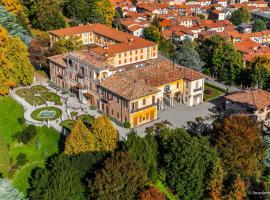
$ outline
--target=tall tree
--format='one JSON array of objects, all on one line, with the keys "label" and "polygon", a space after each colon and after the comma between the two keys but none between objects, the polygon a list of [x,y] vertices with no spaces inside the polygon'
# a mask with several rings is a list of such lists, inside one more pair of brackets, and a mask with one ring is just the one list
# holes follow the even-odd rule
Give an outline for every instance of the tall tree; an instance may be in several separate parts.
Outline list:
[{"label": "tall tree", "polygon": [[65,15],[73,20],[77,23],[85,23],[89,21],[89,5],[87,1],[85,0],[75,0],[77,1],[71,0],[65,0],[64,3],[64,7]]},{"label": "tall tree", "polygon": [[183,44],[179,45],[176,51],[175,59],[178,64],[191,68],[196,70],[201,71],[204,64],[200,58],[200,56],[196,49],[195,45],[192,42],[188,41],[184,41]]},{"label": "tall tree", "polygon": [[37,12],[38,0],[21,0],[22,3],[26,9],[26,13],[32,26],[34,26],[34,28],[37,23]]},{"label": "tall tree", "polygon": [[16,18],[16,22],[26,30],[29,32],[30,31],[29,22],[28,18],[26,14],[26,9],[23,5],[19,0],[0,0],[0,4],[2,4],[8,12],[10,12]]},{"label": "tall tree", "polygon": [[107,116],[101,116],[96,119],[93,121],[91,132],[92,132],[94,136],[95,148],[98,151],[112,151],[117,148],[118,140],[118,132],[115,128]]},{"label": "tall tree", "polygon": [[97,23],[101,23],[110,26],[112,25],[112,22],[115,12],[113,4],[108,0],[91,0],[90,5],[89,18],[90,22]]},{"label": "tall tree", "polygon": [[109,158],[105,160],[103,167],[100,171],[96,172],[95,177],[89,183],[89,194],[88,198],[98,200],[110,200],[119,199],[131,200],[138,199],[139,195],[143,188],[147,180],[146,175],[143,170],[133,159],[128,153],[120,152],[115,153]]},{"label": "tall tree", "polygon": [[158,171],[157,155],[158,153],[158,146],[154,136],[150,134],[143,138],[137,136],[135,132],[131,132],[128,136],[127,140],[125,142],[124,140],[123,149],[124,151],[128,151],[132,156],[142,167],[146,172],[148,176],[148,178],[153,179],[157,179]]},{"label": "tall tree", "polygon": [[72,156],[68,156],[64,154],[50,158],[47,162],[46,168],[39,168],[32,173],[32,176],[29,182],[31,187],[28,193],[29,199],[34,200],[76,200],[85,200],[85,189],[83,185],[82,180],[87,172],[92,173],[96,170],[95,166],[101,162],[106,154],[102,153],[95,154],[91,153],[85,153],[80,155]]},{"label": "tall tree", "polygon": [[151,25],[150,26],[144,29],[144,33],[143,33],[145,38],[151,41],[156,42],[158,43],[161,39],[161,34],[159,29],[158,28],[158,27]]},{"label": "tall tree", "polygon": [[17,23],[16,18],[5,9],[6,8],[0,5],[0,25],[4,27],[9,33],[10,35],[19,37],[25,44],[29,45],[31,41],[31,37],[29,33],[19,24]]},{"label": "tall tree", "polygon": [[204,68],[204,72],[217,78],[229,84],[236,84],[240,82],[239,78],[241,73],[243,69],[243,62],[241,54],[235,50],[234,46],[223,37],[217,35],[203,41],[199,48],[199,52],[202,60],[205,63]]},{"label": "tall tree", "polygon": [[252,32],[260,32],[267,29],[267,25],[266,24],[263,20],[259,19],[256,19],[253,24],[252,27]]},{"label": "tall tree", "polygon": [[205,195],[208,190],[208,175],[212,168],[212,166],[218,156],[215,150],[211,148],[207,137],[198,137],[189,135],[184,129],[177,128],[172,130],[166,129],[162,129],[162,130],[159,136],[159,141],[160,163],[163,170],[166,176],[165,180],[167,184],[173,192],[177,194],[178,198],[186,200],[191,199],[201,199]]},{"label": "tall tree", "polygon": [[257,87],[258,88],[270,88],[270,60],[268,57],[264,56],[257,56],[250,62],[249,67],[249,72],[251,83],[252,85]]},{"label": "tall tree", "polygon": [[36,24],[33,24],[34,27],[45,31],[50,30],[57,29],[65,27],[66,23],[64,19],[63,15],[61,11],[60,5],[61,1],[59,0],[39,0],[37,4],[37,11]]},{"label": "tall tree", "polygon": [[14,188],[9,180],[7,180],[0,178],[0,199],[3,200],[25,200],[24,196],[18,191]]},{"label": "tall tree", "polygon": [[156,187],[152,186],[150,187],[141,193],[140,198],[140,200],[166,200],[165,195],[160,192]]},{"label": "tall tree", "polygon": [[28,85],[33,82],[34,73],[34,69],[29,60],[28,55],[27,48],[19,38],[14,38],[8,35],[8,33],[5,29],[0,26],[0,66],[1,64],[0,73],[0,94],[4,95],[8,93],[10,88],[20,85]]},{"label": "tall tree", "polygon": [[80,38],[76,36],[73,36],[68,39],[61,39],[56,42],[52,48],[51,51],[53,51],[57,54],[65,53],[77,50],[81,50],[84,47],[82,42]]},{"label": "tall tree", "polygon": [[253,176],[259,177],[262,172],[262,163],[264,156],[264,147],[261,140],[261,131],[258,126],[258,124],[253,122],[252,120],[247,117],[241,116],[232,116],[227,118],[221,122],[215,124],[214,129],[214,133],[218,136],[216,145],[228,174],[238,176],[236,175],[241,175],[242,178]]},{"label": "tall tree", "polygon": [[231,17],[230,20],[235,26],[236,24],[236,26],[241,24],[242,23],[246,23],[250,21],[251,17],[250,13],[247,9],[247,8],[242,7],[233,12]]},{"label": "tall tree", "polygon": [[75,124],[70,134],[67,138],[65,142],[65,148],[64,153],[70,155],[74,155],[79,154],[85,152],[90,152],[95,150],[94,140],[94,136],[93,135],[90,131],[84,124],[81,120],[78,120]]}]

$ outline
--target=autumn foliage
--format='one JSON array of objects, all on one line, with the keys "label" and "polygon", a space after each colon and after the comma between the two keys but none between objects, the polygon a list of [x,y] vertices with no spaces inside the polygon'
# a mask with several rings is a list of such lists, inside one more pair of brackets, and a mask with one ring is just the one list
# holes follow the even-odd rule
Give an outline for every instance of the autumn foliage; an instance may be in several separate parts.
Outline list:
[{"label": "autumn foliage", "polygon": [[151,186],[151,187],[141,193],[140,198],[142,200],[166,200],[165,197],[165,195],[160,192],[156,187]]}]

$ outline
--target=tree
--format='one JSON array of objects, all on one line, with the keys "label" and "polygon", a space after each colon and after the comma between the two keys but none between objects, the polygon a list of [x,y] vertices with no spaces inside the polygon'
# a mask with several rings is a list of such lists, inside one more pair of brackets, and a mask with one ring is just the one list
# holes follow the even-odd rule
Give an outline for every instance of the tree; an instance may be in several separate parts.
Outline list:
[{"label": "tree", "polygon": [[133,159],[128,153],[118,152],[113,154],[110,158],[106,159],[101,170],[95,173],[94,179],[91,179],[89,183],[89,199],[104,200],[118,200],[122,199],[129,200],[138,199],[139,195],[143,188],[147,180],[146,175],[142,169]]},{"label": "tree", "polygon": [[165,173],[166,176],[165,181],[172,191],[177,194],[178,198],[186,200],[189,199],[200,199],[206,194],[207,190],[208,182],[207,178],[209,173],[212,169],[213,164],[217,158],[217,154],[215,149],[211,148],[209,143],[208,138],[200,136],[199,137],[190,135],[183,129],[178,128],[172,130],[166,129],[162,129],[159,136],[159,142],[160,162],[162,169]]},{"label": "tree", "polygon": [[85,152],[90,152],[95,150],[94,140],[94,136],[93,135],[90,131],[84,124],[81,120],[78,120],[75,124],[70,134],[67,138],[65,142],[65,148],[64,153],[70,155],[74,155]]},{"label": "tree", "polygon": [[257,87],[258,88],[265,88],[270,87],[270,60],[268,57],[264,56],[257,56],[250,62],[249,67],[249,74],[251,82],[252,85]]},{"label": "tree", "polygon": [[113,4],[108,0],[91,0],[89,7],[90,7],[89,16],[89,20],[93,23],[99,23],[104,24],[110,26],[112,25],[113,18],[115,14],[115,10]]},{"label": "tree", "polygon": [[173,45],[170,40],[167,40],[163,38],[162,37],[159,43],[159,48],[158,48],[161,53],[166,56],[170,58],[174,58],[173,57],[175,54],[175,49]]},{"label": "tree", "polygon": [[8,12],[10,12],[15,18],[16,23],[17,23],[24,28],[22,29],[28,30],[26,31],[30,32],[29,21],[25,11],[26,9],[21,3],[19,0],[0,0],[0,4],[2,4]]},{"label": "tree", "polygon": [[36,23],[32,25],[36,28],[38,28],[45,31],[50,30],[57,29],[65,27],[66,24],[60,7],[60,0],[39,0],[37,4],[37,12]]},{"label": "tree", "polygon": [[123,150],[129,152],[132,157],[138,162],[145,171],[150,179],[154,180],[157,179],[158,173],[158,164],[157,162],[158,146],[154,136],[150,134],[146,135],[146,137],[142,138],[138,136],[137,136],[135,132],[131,132],[128,136],[126,141],[124,141],[123,148]]},{"label": "tree", "polygon": [[246,8],[242,7],[233,12],[230,20],[235,26],[240,25],[242,23],[246,23],[250,21],[251,17],[250,13]]},{"label": "tree", "polygon": [[205,40],[201,44],[199,48],[199,52],[202,60],[205,64],[203,68],[204,72],[217,78],[229,84],[236,84],[240,82],[239,78],[243,69],[243,64],[242,55],[236,51],[233,45],[224,38],[218,35],[217,35]]},{"label": "tree", "polygon": [[21,25],[17,23],[16,18],[11,14],[2,6],[0,4],[0,25],[2,26],[8,31],[10,35],[19,37],[26,45],[29,45],[32,39],[30,35]]},{"label": "tree", "polygon": [[192,42],[188,41],[184,41],[183,44],[179,45],[176,51],[175,59],[178,64],[191,68],[196,70],[201,71],[202,68],[204,64],[200,58],[200,56],[196,49],[195,45]]},{"label": "tree", "polygon": [[94,136],[95,148],[98,151],[112,151],[117,148],[118,140],[118,133],[117,131],[107,116],[101,116],[96,119],[93,121],[91,132],[92,132]]},{"label": "tree", "polygon": [[32,26],[35,26],[37,23],[37,14],[38,0],[21,0],[22,3],[26,9],[25,10],[29,20]]},{"label": "tree", "polygon": [[72,36],[68,39],[61,39],[56,42],[52,48],[51,51],[54,51],[56,55],[57,54],[65,53],[69,52],[83,49],[83,44],[79,37],[75,36]]},{"label": "tree", "polygon": [[29,60],[28,55],[27,48],[19,38],[14,38],[8,35],[8,33],[5,29],[0,26],[0,66],[1,64],[0,73],[0,94],[3,95],[8,94],[10,88],[20,85],[29,85],[33,80],[34,73],[34,69]]},{"label": "tree", "polygon": [[160,192],[156,187],[152,186],[150,187],[141,193],[140,198],[140,200],[166,200],[165,195]]},{"label": "tree", "polygon": [[74,20],[75,22],[79,24],[81,23],[85,23],[89,21],[89,5],[86,0],[75,0],[77,1],[71,0],[65,0],[64,3],[64,7],[65,15],[70,18]]},{"label": "tree", "polygon": [[21,193],[14,188],[13,187],[10,181],[8,180],[7,180],[0,178],[0,199],[3,200],[25,200],[25,199],[22,193]]},{"label": "tree", "polygon": [[155,42],[159,43],[159,42],[161,39],[161,34],[158,28],[158,27],[151,25],[150,26],[144,29],[144,34],[143,32],[145,39]]},{"label": "tree", "polygon": [[32,172],[32,176],[29,182],[30,184],[30,188],[28,192],[29,199],[34,200],[48,200],[46,199],[55,200],[85,200],[85,189],[83,185],[82,180],[88,172],[92,174],[94,170],[96,170],[95,166],[101,162],[107,154],[101,153],[85,153],[80,155],[72,156],[68,156],[64,154],[50,158],[47,162],[46,168],[39,168]]},{"label": "tree", "polygon": [[224,164],[224,168],[228,174],[236,176],[239,175],[243,178],[252,176],[259,177],[262,171],[262,163],[264,156],[264,148],[261,139],[261,131],[258,126],[258,124],[253,122],[252,120],[247,117],[241,116],[232,116],[227,118],[221,122],[217,122],[214,126],[214,132],[217,136],[217,142],[216,146],[219,152],[221,157]]},{"label": "tree", "polygon": [[260,32],[267,29],[267,25],[266,24],[263,20],[259,19],[256,19],[253,24],[252,28],[252,32]]},{"label": "tree", "polygon": [[226,199],[231,200],[243,200],[246,196],[246,185],[244,181],[238,176],[237,177],[233,183],[233,185],[231,189],[231,192],[227,195]]}]

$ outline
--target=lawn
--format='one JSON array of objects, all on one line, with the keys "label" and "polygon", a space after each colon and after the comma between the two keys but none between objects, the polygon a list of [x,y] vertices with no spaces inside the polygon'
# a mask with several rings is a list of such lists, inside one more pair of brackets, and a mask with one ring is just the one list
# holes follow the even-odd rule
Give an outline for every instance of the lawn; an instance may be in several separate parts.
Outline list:
[{"label": "lawn", "polygon": [[[62,115],[62,111],[59,109],[55,107],[43,107],[41,108],[40,108],[36,110],[31,113],[31,116],[34,120],[41,121],[54,120],[60,118]],[[51,111],[56,113],[52,116],[48,116],[44,113],[43,117],[42,115],[41,117],[41,113],[45,111]]]},{"label": "lawn", "polygon": [[[45,127],[37,127],[37,134],[35,138],[26,145],[17,143],[18,142],[12,139],[12,135],[17,132],[22,130],[22,126],[20,124],[18,119],[23,118],[23,108],[15,101],[9,97],[0,97],[0,114],[1,112],[0,124],[0,172],[5,177],[11,178],[14,185],[21,192],[25,193],[29,186],[28,179],[30,176],[32,170],[36,167],[41,167],[44,165],[44,161],[51,155],[58,152],[58,148],[59,134],[54,129]],[[7,171],[9,167],[15,164],[16,158],[19,153],[25,153],[27,157],[28,162],[22,167],[16,168],[12,174]]]},{"label": "lawn", "polygon": [[37,105],[41,105],[45,104],[45,100],[38,96],[30,96],[32,97],[27,97],[26,96],[25,101],[34,106]]},{"label": "lawn", "polygon": [[62,105],[60,97],[56,94],[52,92],[46,92],[42,94],[41,93],[41,97],[47,100],[48,101],[53,102],[57,105]]},{"label": "lawn", "polygon": [[158,180],[155,186],[163,193],[165,194],[167,199],[170,200],[177,200],[177,197],[171,193],[165,185],[159,180]]},{"label": "lawn", "polygon": [[20,89],[15,92],[15,93],[22,98],[26,98],[34,96],[34,94],[31,90],[27,89]]},{"label": "lawn", "polygon": [[32,86],[31,89],[33,92],[37,94],[37,93],[42,94],[48,92],[48,90],[45,86],[39,85],[34,85],[36,86]]},{"label": "lawn", "polygon": [[205,83],[204,90],[204,101],[209,101],[219,97],[219,96],[223,96],[226,92],[225,90],[215,86],[208,83]]}]

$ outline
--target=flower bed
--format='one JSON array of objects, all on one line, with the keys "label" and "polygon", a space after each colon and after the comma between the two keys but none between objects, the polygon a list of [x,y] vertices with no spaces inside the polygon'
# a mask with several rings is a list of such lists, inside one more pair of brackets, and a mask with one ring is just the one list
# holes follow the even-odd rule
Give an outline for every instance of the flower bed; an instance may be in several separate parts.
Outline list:
[{"label": "flower bed", "polygon": [[48,121],[54,120],[60,117],[61,117],[62,113],[63,112],[59,109],[55,107],[42,107],[44,108],[40,108],[36,110],[31,113],[31,117],[35,120],[40,121],[45,121],[50,120]]},{"label": "flower bed", "polygon": [[22,98],[25,98],[34,96],[34,94],[31,90],[27,89],[20,89],[15,92],[15,93]]},{"label": "flower bed", "polygon": [[24,99],[30,104],[34,106],[42,105],[45,104],[45,100],[38,96],[30,96],[32,97],[28,97]]}]

